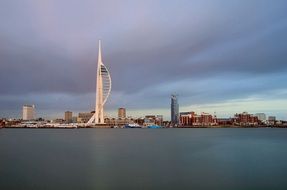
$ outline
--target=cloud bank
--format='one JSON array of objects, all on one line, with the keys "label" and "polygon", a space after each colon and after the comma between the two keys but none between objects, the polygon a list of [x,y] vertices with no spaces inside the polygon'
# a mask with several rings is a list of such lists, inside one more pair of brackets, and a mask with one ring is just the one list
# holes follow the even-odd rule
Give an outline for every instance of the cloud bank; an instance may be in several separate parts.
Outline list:
[{"label": "cloud bank", "polygon": [[[111,115],[117,107],[127,107],[130,115],[149,112],[154,109],[168,118],[169,100],[170,93],[178,93],[182,111],[194,110],[202,106],[210,112],[217,111],[224,116],[235,113],[229,103],[235,101],[237,106],[251,112],[270,111],[282,118],[286,118],[287,111],[278,106],[278,101],[287,106],[286,80],[287,62],[287,2],[282,0],[272,1],[264,0],[244,1],[212,0],[148,1],[96,1],[92,0],[74,1],[65,0],[61,1],[12,0],[0,2],[0,105],[0,117],[20,116],[21,106],[28,103],[36,104],[40,116],[56,116],[68,109],[76,112],[92,110],[94,106],[95,80],[98,38],[103,41],[103,61],[111,71],[113,86],[111,97],[107,104],[107,109]],[[256,101],[248,103],[250,99],[255,97]]]}]

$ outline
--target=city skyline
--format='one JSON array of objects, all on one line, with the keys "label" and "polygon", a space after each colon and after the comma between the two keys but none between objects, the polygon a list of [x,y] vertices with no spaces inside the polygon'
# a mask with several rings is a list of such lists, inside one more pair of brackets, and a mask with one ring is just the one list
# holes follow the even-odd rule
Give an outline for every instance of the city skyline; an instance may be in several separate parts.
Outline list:
[{"label": "city skyline", "polygon": [[98,38],[103,40],[105,49],[103,55],[113,77],[113,90],[106,106],[108,115],[117,115],[117,107],[127,107],[127,115],[136,115],[160,114],[170,119],[170,94],[178,93],[180,101],[180,112],[189,111],[215,113],[223,117],[246,111],[250,113],[265,113],[269,115],[276,115],[278,119],[287,119],[287,96],[286,75],[287,65],[286,44],[287,22],[287,1],[254,1],[250,2],[234,1],[163,1],[157,3],[153,1],[130,2],[120,3],[112,0],[113,7],[109,6],[111,2],[89,1],[74,4],[67,1],[47,1],[35,2],[30,0],[20,2],[12,1],[0,2],[1,17],[0,36],[1,43],[0,48],[1,61],[0,70],[0,117],[21,117],[21,107],[26,104],[36,104],[38,117],[62,117],[64,110],[70,110],[74,112],[90,111],[94,109],[95,84],[94,73],[96,67]]}]

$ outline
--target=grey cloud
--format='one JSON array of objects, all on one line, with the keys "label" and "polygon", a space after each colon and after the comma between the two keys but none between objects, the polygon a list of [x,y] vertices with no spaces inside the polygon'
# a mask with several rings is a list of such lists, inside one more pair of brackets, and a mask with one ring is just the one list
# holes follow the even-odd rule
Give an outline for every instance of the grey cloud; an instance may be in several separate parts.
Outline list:
[{"label": "grey cloud", "polygon": [[[116,1],[88,1],[84,2],[76,1],[66,8],[67,1],[37,1],[27,0],[22,2],[12,1],[0,3],[0,11],[4,16],[0,18],[1,23],[0,30],[0,104],[2,108],[1,112],[9,107],[16,107],[26,100],[31,101],[33,94],[41,96],[44,100],[36,100],[41,106],[53,109],[58,109],[73,105],[80,110],[87,106],[90,110],[94,101],[92,95],[95,90],[95,76],[97,56],[97,41],[100,37],[103,41],[103,54],[104,62],[110,70],[113,82],[112,100],[107,105],[110,109],[123,103],[133,108],[166,107],[170,93],[179,92],[183,105],[192,102],[213,102],[242,97],[246,97],[260,93],[267,93],[267,84],[274,90],[287,88],[282,81],[287,68],[286,39],[287,26],[286,13],[287,3],[279,0],[275,2],[267,1],[193,1],[161,2],[149,1],[120,3]],[[53,98],[55,94],[64,94],[68,97],[58,105],[50,105],[59,100]],[[210,88],[205,82],[214,80],[217,84],[211,82],[214,87]],[[266,83],[258,85],[257,76]],[[238,80],[244,83],[253,82],[248,85],[239,85]],[[75,104],[76,101],[87,101],[90,103],[81,103]],[[10,100],[4,99],[3,96],[12,96]],[[182,81],[191,81],[190,85]],[[273,77],[280,74],[281,78]],[[23,99],[15,98],[21,95]],[[239,88],[234,87],[235,83]]]}]

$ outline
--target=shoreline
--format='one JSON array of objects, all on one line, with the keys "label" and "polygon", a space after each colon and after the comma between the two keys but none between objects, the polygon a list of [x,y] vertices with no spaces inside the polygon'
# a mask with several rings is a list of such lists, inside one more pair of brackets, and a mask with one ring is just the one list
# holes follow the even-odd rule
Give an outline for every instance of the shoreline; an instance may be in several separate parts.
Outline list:
[{"label": "shoreline", "polygon": [[[81,126],[75,127],[49,127],[45,126],[37,127],[17,126],[18,127],[10,126],[6,126],[4,127],[0,127],[0,129],[5,129],[3,128],[12,129],[90,129],[94,128],[101,129],[127,129],[125,128],[120,128],[122,127],[115,128],[112,126],[93,126],[85,127]],[[216,129],[221,128],[287,128],[287,126],[187,126],[185,127],[161,127],[158,129],[177,129],[175,128],[182,129],[189,129],[208,128],[212,128]],[[139,129],[148,129],[148,127],[142,127],[140,128],[136,128]],[[133,129],[132,127],[131,129]]]}]

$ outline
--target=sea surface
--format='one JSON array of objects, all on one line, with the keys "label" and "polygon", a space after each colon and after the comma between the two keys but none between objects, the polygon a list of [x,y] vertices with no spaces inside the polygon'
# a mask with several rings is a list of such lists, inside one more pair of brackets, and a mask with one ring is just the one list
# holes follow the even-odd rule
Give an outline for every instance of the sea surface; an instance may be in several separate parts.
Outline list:
[{"label": "sea surface", "polygon": [[124,190],[151,189],[178,189],[199,190],[203,189],[234,190],[264,190],[287,189],[287,129],[265,128],[248,129],[244,128],[223,128],[213,129],[206,129],[0,129],[0,190],[7,190],[27,190],[91,190],[120,189]]}]

